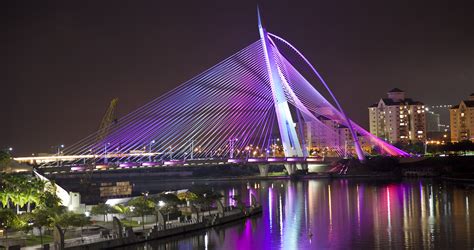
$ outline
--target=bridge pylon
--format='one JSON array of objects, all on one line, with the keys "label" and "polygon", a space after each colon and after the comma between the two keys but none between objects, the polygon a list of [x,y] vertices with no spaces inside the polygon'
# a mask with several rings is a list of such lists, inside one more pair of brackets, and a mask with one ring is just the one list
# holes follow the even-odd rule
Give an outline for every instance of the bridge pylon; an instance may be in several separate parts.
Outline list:
[{"label": "bridge pylon", "polygon": [[261,40],[269,77],[272,93],[281,139],[285,157],[306,157],[303,152],[299,139],[297,135],[295,125],[289,107],[280,75],[274,57],[274,53],[273,51],[277,49],[271,45],[267,32],[261,22],[260,13],[258,7],[257,8],[258,22],[259,32]]}]

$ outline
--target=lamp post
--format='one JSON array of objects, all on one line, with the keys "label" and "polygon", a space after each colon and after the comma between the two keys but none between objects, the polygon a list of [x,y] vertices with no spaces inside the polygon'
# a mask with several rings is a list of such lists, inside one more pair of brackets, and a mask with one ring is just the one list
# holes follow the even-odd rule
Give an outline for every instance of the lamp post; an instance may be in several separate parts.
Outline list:
[{"label": "lamp post", "polygon": [[149,144],[149,160],[151,163],[152,159],[151,160],[152,157],[151,153],[152,149],[152,144],[156,143],[155,142],[155,140],[152,140]]},{"label": "lamp post", "polygon": [[[92,149],[89,149],[88,152],[89,156],[93,155],[92,154]],[[83,163],[85,166],[86,162],[86,158],[87,154],[83,159]]]},{"label": "lamp post", "polygon": [[[140,193],[143,195],[145,203],[144,205],[147,207],[148,204],[147,204],[149,192],[147,191]],[[143,212],[145,211],[142,211],[142,230],[145,230],[145,217]]]},{"label": "lamp post", "polygon": [[13,148],[11,147],[7,147],[6,149],[5,147],[5,152],[11,156],[11,154],[13,150]]},{"label": "lamp post", "polygon": [[279,138],[273,138],[272,141],[272,146],[273,150],[272,151],[273,157],[275,157],[276,150],[278,146],[277,142],[281,141],[280,140]]},{"label": "lamp post", "polygon": [[58,146],[57,149],[57,167],[61,166],[60,165],[60,161],[59,158],[61,151],[62,148],[64,148],[64,144],[62,144]]},{"label": "lamp post", "polygon": [[169,149],[169,154],[170,160],[173,160],[173,155],[172,152],[173,154],[172,150],[172,146],[170,146]]},{"label": "lamp post", "polygon": [[230,138],[229,141],[229,158],[232,159],[234,158],[234,156],[235,142],[239,141],[238,140],[238,138]]},{"label": "lamp post", "polygon": [[109,143],[105,143],[104,146],[104,164],[108,164],[107,151],[107,146],[111,144]]},{"label": "lamp post", "polygon": [[248,145],[245,149],[247,152],[247,161],[250,157],[250,148]]}]

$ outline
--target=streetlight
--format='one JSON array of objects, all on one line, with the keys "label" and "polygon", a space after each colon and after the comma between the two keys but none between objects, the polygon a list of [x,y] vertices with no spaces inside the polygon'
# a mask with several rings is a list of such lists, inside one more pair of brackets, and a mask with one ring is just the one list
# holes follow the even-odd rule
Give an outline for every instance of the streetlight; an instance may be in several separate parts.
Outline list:
[{"label": "streetlight", "polygon": [[10,155],[12,154],[10,153],[14,150],[13,149],[12,147],[7,147],[9,148],[5,148],[5,152]]},{"label": "streetlight", "polygon": [[278,138],[272,138],[272,142],[270,143],[272,143],[271,147],[273,148],[272,153],[273,157],[275,157],[275,153],[278,147],[278,144],[277,144],[280,140],[280,138],[276,137]]},{"label": "streetlight", "polygon": [[60,165],[59,154],[60,156],[61,150],[63,147],[64,149],[64,144],[62,144],[58,146],[57,149],[57,167],[61,166]]},{"label": "streetlight", "polygon": [[234,158],[234,154],[235,142],[239,141],[238,140],[238,138],[230,138],[229,141],[229,158],[232,159]]},{"label": "streetlight", "polygon": [[151,162],[152,161],[151,156],[152,144],[156,143],[155,142],[155,140],[152,140],[149,145],[149,161]]},{"label": "streetlight", "polygon": [[107,146],[111,144],[109,143],[105,143],[104,146],[104,164],[108,164],[107,151]]},{"label": "streetlight", "polygon": [[[150,193],[147,191],[140,193],[143,195],[145,203],[145,206],[147,206],[148,194]],[[142,212],[142,222],[141,220],[142,226],[143,231],[145,228],[145,223],[143,211]]]},{"label": "streetlight", "polygon": [[174,159],[173,158],[172,152],[173,154],[172,150],[172,146],[169,147],[169,152],[170,160]]},{"label": "streetlight", "polygon": [[[83,159],[83,164],[85,165],[86,164],[86,160],[87,156],[86,154],[85,157]],[[89,156],[92,155],[92,149],[89,149],[88,152]]]}]

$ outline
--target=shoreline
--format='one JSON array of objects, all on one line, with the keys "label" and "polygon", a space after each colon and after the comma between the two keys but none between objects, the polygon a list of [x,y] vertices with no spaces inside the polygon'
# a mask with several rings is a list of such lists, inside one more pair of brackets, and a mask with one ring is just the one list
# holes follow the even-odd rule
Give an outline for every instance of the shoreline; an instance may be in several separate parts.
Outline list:
[{"label": "shoreline", "polygon": [[121,248],[150,241],[162,240],[166,239],[194,233],[207,229],[222,226],[234,222],[248,219],[252,217],[261,215],[263,211],[262,206],[246,207],[245,210],[235,214],[221,215],[203,216],[200,222],[188,225],[156,231],[153,229],[149,230],[148,235],[143,234],[146,232],[140,230],[128,232],[129,235],[108,240],[93,242],[86,244],[65,247],[64,249],[110,249]]},{"label": "shoreline", "polygon": [[[324,179],[347,179],[370,178],[378,178],[376,179],[385,178],[393,179],[396,178],[419,178],[423,179],[427,178],[432,179],[442,179],[451,181],[474,182],[474,179],[460,178],[445,176],[401,176],[397,176],[393,174],[383,174],[379,173],[369,174],[351,174],[343,175],[333,174],[335,175],[326,174],[310,173],[303,175],[296,175],[288,176],[290,175],[280,176],[260,176],[256,175],[229,177],[231,176],[213,177],[181,177],[174,179],[167,178],[165,179],[159,179],[160,182],[168,183],[179,182],[211,182],[234,181],[257,180],[301,180]],[[69,178],[59,178],[64,180]],[[148,179],[151,180],[157,180],[155,179]],[[143,180],[147,182],[147,179]]]}]

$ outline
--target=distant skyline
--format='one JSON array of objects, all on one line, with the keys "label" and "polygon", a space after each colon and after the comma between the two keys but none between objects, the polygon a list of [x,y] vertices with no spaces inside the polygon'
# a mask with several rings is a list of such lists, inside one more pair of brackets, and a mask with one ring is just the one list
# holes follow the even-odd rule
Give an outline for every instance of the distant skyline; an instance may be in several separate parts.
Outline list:
[{"label": "distant skyline", "polygon": [[[172,89],[258,39],[256,1],[224,2],[220,1],[158,2],[96,1],[66,2],[8,1],[2,9],[4,37],[0,40],[4,52],[2,58],[4,71],[1,75],[2,93],[0,100],[2,123],[0,134],[0,148],[13,146],[15,156],[41,152],[50,152],[55,145],[70,145],[96,130],[111,99],[118,96],[118,118]],[[306,1],[296,2],[274,1],[258,1],[267,30],[285,38],[302,51],[324,77],[350,118],[367,128],[368,120],[368,106],[385,97],[388,90],[397,87],[405,91],[407,95],[428,105],[443,104],[457,104],[474,91],[474,18],[472,1],[369,1],[359,2],[347,1]],[[321,89],[316,81],[315,88]]]}]

